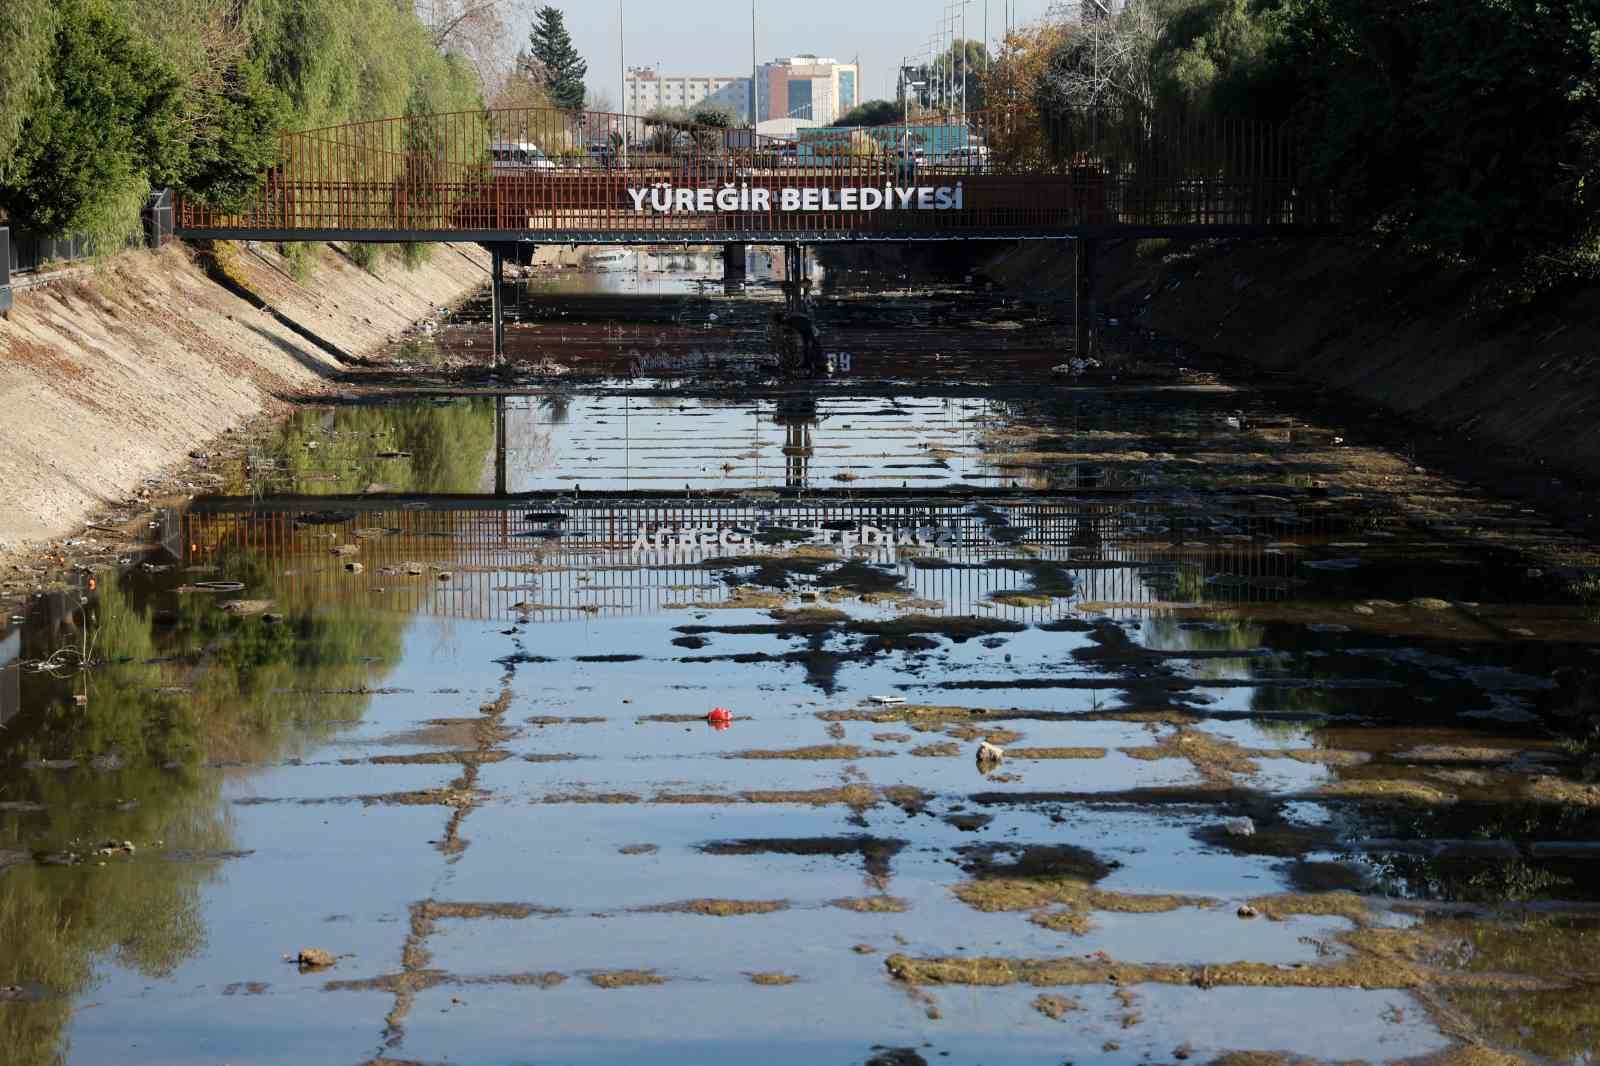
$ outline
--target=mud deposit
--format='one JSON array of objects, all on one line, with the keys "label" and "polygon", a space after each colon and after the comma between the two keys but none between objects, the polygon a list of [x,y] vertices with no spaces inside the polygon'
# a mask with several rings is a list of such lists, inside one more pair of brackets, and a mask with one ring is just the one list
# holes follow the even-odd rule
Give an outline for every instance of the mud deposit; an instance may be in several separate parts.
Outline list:
[{"label": "mud deposit", "polygon": [[[770,286],[728,293],[694,259],[534,286],[510,331],[521,378],[497,394],[464,390],[428,366],[481,355],[487,330],[467,317],[396,353],[420,369],[374,375],[395,394],[300,410],[278,431],[241,441],[214,490],[160,516],[148,543],[88,562],[81,592],[40,599],[0,642],[0,1060],[22,1063],[651,1063],[1508,1061],[1591,1062],[1600,1051],[1594,960],[1600,947],[1600,798],[1592,733],[1600,624],[1579,587],[1594,548],[1484,490],[1420,470],[1404,455],[1296,413],[1293,395],[1140,356],[1087,381],[1056,378],[1063,332],[1025,309],[956,288],[871,292],[835,278],[820,312],[835,372],[814,383],[778,380],[761,364]],[[313,945],[333,966],[293,965]]]}]

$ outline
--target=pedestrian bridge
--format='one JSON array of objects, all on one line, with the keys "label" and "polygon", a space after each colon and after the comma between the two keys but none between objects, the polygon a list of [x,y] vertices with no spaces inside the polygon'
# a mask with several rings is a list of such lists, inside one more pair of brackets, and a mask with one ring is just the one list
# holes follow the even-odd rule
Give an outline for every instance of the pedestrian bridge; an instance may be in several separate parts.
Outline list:
[{"label": "pedestrian bridge", "polygon": [[1126,236],[1284,235],[1327,229],[1332,221],[1325,194],[1305,184],[1293,138],[1283,127],[1248,121],[1093,110],[1041,118],[1015,110],[929,116],[886,127],[802,130],[792,142],[731,129],[623,115],[543,109],[514,109],[395,118],[282,135],[279,162],[245,203],[223,207],[184,197],[178,205],[175,233],[187,238],[286,241],[472,241],[487,244],[680,244],[1091,238]]}]

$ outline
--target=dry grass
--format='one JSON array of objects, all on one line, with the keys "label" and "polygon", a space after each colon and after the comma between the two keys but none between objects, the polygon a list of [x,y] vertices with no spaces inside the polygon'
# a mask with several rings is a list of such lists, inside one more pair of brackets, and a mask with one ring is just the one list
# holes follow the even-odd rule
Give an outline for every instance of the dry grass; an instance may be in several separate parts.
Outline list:
[{"label": "dry grass", "polygon": [[751,790],[740,793],[745,802],[773,804],[802,804],[814,806],[841,805],[857,810],[870,809],[878,804],[879,796],[872,788],[857,783],[838,787],[809,790]]},{"label": "dry grass", "polygon": [[1069,1012],[1082,1009],[1079,1002],[1071,998],[1053,994],[1041,994],[1033,1001],[1032,1005],[1036,1011],[1053,1020],[1060,1020]]},{"label": "dry grass", "polygon": [[605,971],[589,975],[589,981],[598,988],[606,989],[658,985],[666,983],[666,979],[649,970],[620,970],[616,971]]},{"label": "dry grass", "polygon": [[750,979],[753,984],[765,986],[783,986],[795,983],[798,979],[796,976],[779,972],[758,972],[749,974]]},{"label": "dry grass", "polygon": [[790,905],[787,900],[741,900],[706,898],[700,898],[635,908],[639,913],[685,913],[716,917],[724,917],[774,913],[788,909]]},{"label": "dry grass", "polygon": [[1023,747],[1021,748],[1008,748],[1006,754],[1008,758],[1041,760],[1050,759],[1099,759],[1107,756],[1107,750],[1103,748],[1087,747]]},{"label": "dry grass", "polygon": [[1533,778],[1526,786],[1525,793],[1529,798],[1542,802],[1553,803],[1567,806],[1600,807],[1600,784],[1587,784],[1547,775]]},{"label": "dry grass", "polygon": [[1350,892],[1330,892],[1326,893],[1291,893],[1259,897],[1249,901],[1249,905],[1270,920],[1280,920],[1295,915],[1337,916],[1346,918],[1359,925],[1365,925],[1371,917],[1370,908],[1362,897]]},{"label": "dry grass", "polygon": [[1011,729],[1000,727],[986,728],[967,724],[955,726],[945,730],[946,735],[958,740],[967,741],[983,740],[996,745],[1007,746],[1023,738],[1024,734]]},{"label": "dry grass", "polygon": [[1353,778],[1327,784],[1315,790],[1314,795],[1333,798],[1347,798],[1396,803],[1405,803],[1433,806],[1450,804],[1456,801],[1455,794],[1421,782],[1403,779]]},{"label": "dry grass", "polygon": [[1141,895],[1099,890],[1086,880],[1068,877],[997,877],[964,882],[954,887],[954,894],[963,902],[976,909],[985,912],[1033,910],[1059,904],[1080,911],[1097,910],[1127,913],[1156,913],[1173,911],[1185,907],[1211,906],[1210,900],[1171,894]]},{"label": "dry grass", "polygon": [[1188,760],[1209,784],[1233,784],[1235,774],[1255,774],[1259,769],[1247,750],[1234,743],[1190,727],[1180,727],[1152,746],[1119,749],[1126,755],[1143,760],[1179,758]]},{"label": "dry grass", "polygon": [[884,895],[836,899],[831,901],[832,906],[861,913],[902,913],[908,909],[908,905],[903,899]]},{"label": "dry grass", "polygon": [[1041,593],[1018,591],[1001,591],[992,593],[988,596],[989,600],[999,604],[1021,608],[1047,608],[1054,602],[1054,597]]},{"label": "dry grass", "polygon": [[889,752],[843,744],[822,744],[789,749],[752,749],[731,753],[727,757],[732,758],[770,760],[777,759],[810,760],[854,760],[866,758],[888,756]]}]

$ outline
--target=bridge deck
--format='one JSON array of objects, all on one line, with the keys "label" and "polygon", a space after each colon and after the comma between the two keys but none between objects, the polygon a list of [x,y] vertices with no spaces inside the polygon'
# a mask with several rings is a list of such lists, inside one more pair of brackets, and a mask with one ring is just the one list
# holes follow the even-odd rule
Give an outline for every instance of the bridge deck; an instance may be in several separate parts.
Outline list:
[{"label": "bridge deck", "polygon": [[[995,116],[948,116],[931,125],[839,131],[790,159],[749,131],[673,129],[658,120],[518,111],[405,118],[284,136],[282,160],[250,201],[232,211],[184,198],[174,228],[180,236],[215,239],[666,244],[735,242],[772,243],[1018,239],[1158,235],[1249,235],[1324,230],[1330,221],[1324,197],[1302,183],[1287,134],[1275,127],[1237,122],[1166,122],[1092,112],[1027,139]],[[931,143],[935,154],[925,159],[908,147],[915,137]],[[536,142],[558,150],[554,161],[531,146]]]}]

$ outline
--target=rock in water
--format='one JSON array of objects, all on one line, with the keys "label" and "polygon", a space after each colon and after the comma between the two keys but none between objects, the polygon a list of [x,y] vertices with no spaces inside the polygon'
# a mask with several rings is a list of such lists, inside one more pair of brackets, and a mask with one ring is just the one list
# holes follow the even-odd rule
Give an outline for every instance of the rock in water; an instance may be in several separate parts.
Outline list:
[{"label": "rock in water", "polygon": [[307,948],[301,950],[294,960],[302,969],[319,969],[333,966],[335,962],[335,957],[325,950],[314,948]]},{"label": "rock in water", "polygon": [[1229,836],[1247,837],[1255,835],[1256,829],[1253,821],[1249,816],[1228,819],[1224,824],[1224,830]]},{"label": "rock in water", "polygon": [[980,771],[986,773],[1000,765],[1004,758],[1004,749],[987,741],[983,741],[977,750],[976,761]]}]

